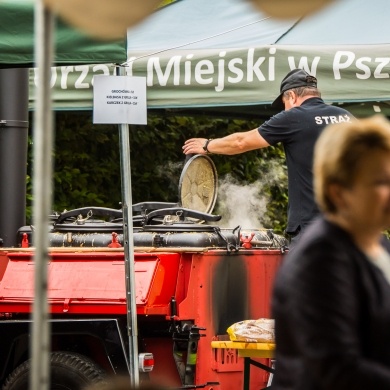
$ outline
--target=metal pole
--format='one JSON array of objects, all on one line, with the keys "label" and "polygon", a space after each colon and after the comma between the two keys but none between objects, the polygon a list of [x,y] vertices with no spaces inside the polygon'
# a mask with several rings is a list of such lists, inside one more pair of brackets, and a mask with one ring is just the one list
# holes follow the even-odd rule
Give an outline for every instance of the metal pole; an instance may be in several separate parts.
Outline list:
[{"label": "metal pole", "polygon": [[48,231],[49,217],[52,201],[51,195],[52,191],[52,175],[53,171],[51,158],[53,147],[53,123],[52,116],[50,83],[53,52],[53,32],[54,26],[52,13],[44,7],[43,0],[35,0],[35,24],[36,32],[35,45],[36,65],[38,69],[38,82],[33,133],[34,139],[33,212],[35,256],[34,254],[35,286],[35,293],[32,318],[32,335],[31,348],[32,362],[30,374],[30,390],[48,390],[50,382],[50,345],[49,310],[47,296],[47,267],[49,260],[48,250],[49,242]]},{"label": "metal pole", "polygon": [[[138,342],[138,334],[136,305],[135,282],[135,271],[134,254],[133,231],[132,200],[130,153],[129,124],[119,124],[120,151],[121,170],[123,221],[124,254],[125,258],[126,291],[127,313],[127,323],[129,342],[129,367],[131,386],[138,386],[139,382]],[[124,67],[117,67],[116,72],[117,75],[124,75]]]},{"label": "metal pole", "polygon": [[25,216],[26,214],[26,185],[27,163],[28,131],[28,103],[29,81],[29,72],[27,68],[10,68],[8,69],[0,69],[0,181],[1,184],[0,189],[0,237],[3,241],[4,247],[12,247],[17,245],[17,230],[26,224]]}]

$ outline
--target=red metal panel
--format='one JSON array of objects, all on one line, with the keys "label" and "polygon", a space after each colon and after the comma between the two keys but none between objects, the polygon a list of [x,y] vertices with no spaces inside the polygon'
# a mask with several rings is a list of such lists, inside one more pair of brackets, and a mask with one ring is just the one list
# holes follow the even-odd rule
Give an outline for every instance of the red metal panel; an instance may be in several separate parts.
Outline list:
[{"label": "red metal panel", "polygon": [[9,259],[8,260],[8,256],[0,254],[0,281],[2,280],[3,276],[4,273],[7,267]]},{"label": "red metal panel", "polygon": [[[236,361],[233,356],[219,356],[211,347],[211,341],[219,336],[227,337],[226,328],[236,322],[247,319],[270,318],[270,299],[274,277],[282,258],[281,252],[277,250],[251,250],[228,254],[221,250],[216,250],[205,253],[192,255],[191,274],[188,284],[188,293],[179,306],[179,318],[184,319],[193,319],[196,325],[207,329],[203,332],[205,337],[200,338],[197,357],[196,383],[201,384],[210,381],[219,381],[219,386],[207,386],[206,390],[216,389],[231,390],[242,388],[243,384],[243,364],[240,358]],[[251,370],[251,390],[265,387],[268,375],[261,370]]]},{"label": "red metal panel", "polygon": [[169,339],[157,338],[153,338],[149,339],[143,339],[145,350],[152,353],[154,357],[155,361],[155,365],[153,371],[149,374],[152,380],[157,383],[162,383],[167,386],[174,388],[181,387],[181,383],[180,379],[172,354],[172,341]]},{"label": "red metal panel", "polygon": [[[156,315],[170,317],[170,297],[175,296],[178,308],[178,319],[187,320],[206,329],[199,341],[196,368],[196,385],[202,385],[208,382],[219,382],[221,385],[206,385],[205,390],[235,390],[243,386],[243,365],[241,360],[231,355],[220,356],[211,347],[211,340],[226,335],[226,328],[237,321],[270,316],[270,298],[274,276],[282,258],[280,250],[262,250],[254,249],[228,253],[224,250],[213,250],[195,253],[135,253],[137,309],[138,315]],[[109,251],[99,252],[84,250],[73,252],[64,250],[53,252],[49,268],[49,294],[52,313],[68,313],[81,315],[116,314],[126,315],[123,251]],[[0,251],[0,274],[5,270],[0,286],[0,313],[30,312],[33,295],[33,271],[32,252],[12,252],[5,255]],[[178,378],[172,355],[172,341],[168,337],[144,340],[156,355],[154,376],[160,375]],[[251,370],[251,390],[265,387],[266,375],[260,370]],[[153,326],[152,320],[148,326]]]},{"label": "red metal panel", "polygon": [[[154,273],[151,285],[153,287],[149,289],[149,294],[144,302],[138,302],[137,299],[138,310],[140,310],[142,303],[146,309],[144,313],[148,315],[157,314],[161,314],[170,315],[170,301],[175,292],[175,287],[177,282],[180,254],[178,253],[162,253],[158,255],[159,261],[157,269]],[[138,287],[140,280],[140,275],[136,273],[136,283]],[[137,263],[142,258],[138,253],[136,256]]]},{"label": "red metal panel", "polygon": [[[56,252],[51,255],[51,260],[48,266],[48,296],[52,312],[60,313],[99,314],[122,314],[126,312],[125,273],[123,252],[82,252],[70,253]],[[137,311],[141,314],[157,314],[164,315],[168,314],[170,298],[173,296],[177,278],[177,272],[180,254],[135,254],[135,271]],[[29,312],[34,295],[34,268],[31,253],[8,253],[9,260],[0,284],[0,306],[2,312]]]}]

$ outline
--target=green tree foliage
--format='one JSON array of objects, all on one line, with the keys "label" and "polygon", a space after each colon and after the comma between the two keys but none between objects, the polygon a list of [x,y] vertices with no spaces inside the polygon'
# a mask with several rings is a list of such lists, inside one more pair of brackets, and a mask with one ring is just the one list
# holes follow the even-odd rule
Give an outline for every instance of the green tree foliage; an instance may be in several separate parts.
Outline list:
[{"label": "green tree foliage", "polygon": [[[54,210],[58,212],[86,206],[96,206],[119,208],[121,199],[119,131],[117,125],[92,125],[92,113],[58,112],[56,116],[56,132],[54,158]],[[206,117],[162,116],[151,113],[148,118],[148,126],[130,126],[132,199],[134,203],[145,201],[162,201],[177,202],[179,181],[186,157],[182,152],[182,146],[185,140],[192,137],[217,138],[238,131],[244,131],[257,127],[260,123],[234,119],[223,119]],[[256,183],[261,183],[256,196],[267,197],[267,208],[263,215],[259,216],[264,226],[280,233],[284,230],[286,222],[287,194],[286,169],[284,159],[284,150],[280,147],[271,147],[234,156],[212,155],[220,180],[227,179],[242,187]],[[31,146],[30,152],[28,179],[28,207],[27,214],[31,217]],[[218,197],[214,213],[220,209]],[[243,196],[242,202],[252,201]]]}]

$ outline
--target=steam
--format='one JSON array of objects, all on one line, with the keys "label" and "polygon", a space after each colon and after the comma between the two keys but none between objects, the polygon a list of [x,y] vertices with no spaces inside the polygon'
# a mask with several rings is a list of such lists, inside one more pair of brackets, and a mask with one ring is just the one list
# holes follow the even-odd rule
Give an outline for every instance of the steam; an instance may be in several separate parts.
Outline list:
[{"label": "steam", "polygon": [[156,175],[159,177],[167,178],[175,183],[178,182],[178,177],[180,177],[180,174],[183,168],[183,162],[173,162],[169,161],[163,166],[157,166],[156,169]]},{"label": "steam", "polygon": [[[181,173],[183,169],[183,162],[168,162],[163,166],[157,166],[155,171],[156,177],[161,177],[159,178],[167,179],[168,185],[172,193],[178,194],[178,188],[179,178]],[[179,202],[178,195],[174,200],[174,202]]]},{"label": "steam", "polygon": [[219,224],[222,227],[233,228],[239,225],[244,229],[249,228],[259,229],[270,222],[266,216],[267,206],[270,200],[269,196],[265,192],[265,186],[273,185],[277,184],[286,177],[285,173],[282,166],[276,164],[276,162],[270,162],[270,168],[267,173],[263,173],[259,174],[259,180],[250,184],[246,184],[238,183],[232,176],[228,175],[219,180],[218,196],[217,199],[218,204],[217,213],[223,217]]},{"label": "steam", "polygon": [[[271,199],[267,193],[267,187],[272,186],[277,186],[286,181],[287,177],[286,172],[286,167],[279,162],[271,160],[267,162],[266,168],[262,165],[263,171],[258,171],[258,180],[253,183],[247,183],[239,182],[230,175],[219,178],[216,206],[211,214],[217,214],[222,216],[222,220],[218,222],[219,227],[230,228],[234,228],[239,225],[244,229],[260,229],[265,225],[272,226],[272,222],[267,215],[267,207]],[[173,190],[177,189],[178,178],[183,168],[183,162],[169,162],[163,166],[156,167],[156,173],[158,177],[167,178]]]},{"label": "steam", "polygon": [[240,185],[234,182],[233,178],[229,175],[222,180],[220,180],[218,192],[218,214],[222,215],[222,219],[220,225],[227,228],[232,228],[239,225],[244,228],[262,228],[262,217],[265,213],[267,204],[269,200],[265,195],[260,195],[263,186],[260,182],[244,185]]}]

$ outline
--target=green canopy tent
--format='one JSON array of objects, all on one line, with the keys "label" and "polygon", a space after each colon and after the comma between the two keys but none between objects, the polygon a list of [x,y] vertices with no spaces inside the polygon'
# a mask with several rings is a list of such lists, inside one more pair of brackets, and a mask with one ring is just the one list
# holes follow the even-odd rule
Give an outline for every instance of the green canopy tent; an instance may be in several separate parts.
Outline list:
[{"label": "green canopy tent", "polygon": [[[28,0],[0,0],[0,68],[6,68],[19,66],[33,68],[35,63],[34,42],[34,1]],[[68,65],[91,64],[106,63],[110,62],[117,63],[123,63],[126,59],[126,36],[119,40],[107,42],[97,40],[80,31],[75,29],[58,19],[56,23],[54,38],[54,54],[53,65],[59,65],[64,66]]]},{"label": "green canopy tent", "polygon": [[390,7],[388,0],[336,0],[319,12],[296,20],[284,20],[268,19],[246,1],[228,0],[216,0],[211,3],[206,0],[186,0],[175,4],[156,13],[143,23],[128,31],[128,46],[129,74],[146,75],[148,83],[148,107],[184,111],[194,110],[229,115],[242,115],[266,118],[273,114],[270,104],[279,92],[280,81],[290,69],[301,67],[317,77],[325,102],[343,105],[358,115],[370,115],[380,111],[390,117],[390,89],[388,85],[390,73],[390,25],[387,20]]},{"label": "green canopy tent", "polygon": [[[182,0],[160,9],[144,22],[128,30],[127,45],[128,75],[147,76],[148,94],[148,108],[186,113],[207,113],[215,115],[234,115],[266,118],[273,114],[270,104],[278,92],[281,79],[290,69],[301,67],[317,76],[324,99],[329,103],[342,104],[357,115],[369,115],[379,111],[389,116],[390,89],[386,86],[390,71],[390,27],[386,19],[390,6],[389,0],[336,0],[321,11],[313,15],[294,20],[277,20],[261,13],[246,0]],[[93,65],[82,64],[77,67],[72,65],[52,69],[54,105],[55,109],[92,109],[92,81],[95,74],[113,74],[113,68],[107,64]],[[30,98],[30,107],[34,106],[33,94]],[[34,86],[34,79],[31,75],[30,84]]]}]

